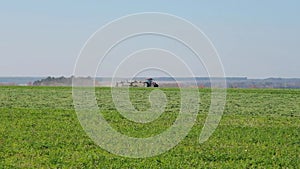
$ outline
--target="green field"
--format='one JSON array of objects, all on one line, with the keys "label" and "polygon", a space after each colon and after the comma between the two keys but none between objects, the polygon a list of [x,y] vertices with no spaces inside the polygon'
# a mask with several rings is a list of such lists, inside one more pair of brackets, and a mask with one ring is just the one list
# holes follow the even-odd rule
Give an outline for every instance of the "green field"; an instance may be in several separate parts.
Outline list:
[{"label": "green field", "polygon": [[[198,118],[196,123],[188,135],[177,146],[163,154],[154,157],[135,159],[117,156],[106,151],[95,144],[86,134],[77,119],[72,100],[72,88],[68,87],[0,87],[0,168],[207,168],[300,168],[300,90],[276,89],[227,89],[227,102],[223,117],[217,129],[206,143],[199,144],[199,136],[207,114],[210,102],[210,89],[200,89],[200,96],[201,100]],[[179,108],[180,97],[178,89],[163,89],[169,101],[165,111],[158,119],[148,124],[133,123],[120,115],[116,110],[110,96],[110,88],[97,88],[96,92],[98,104],[103,111],[104,116],[113,128],[124,134],[135,137],[149,137],[160,133],[172,125],[177,115]],[[153,89],[139,88],[132,88],[130,94],[132,103],[139,110],[145,110],[151,106],[146,97]]]}]

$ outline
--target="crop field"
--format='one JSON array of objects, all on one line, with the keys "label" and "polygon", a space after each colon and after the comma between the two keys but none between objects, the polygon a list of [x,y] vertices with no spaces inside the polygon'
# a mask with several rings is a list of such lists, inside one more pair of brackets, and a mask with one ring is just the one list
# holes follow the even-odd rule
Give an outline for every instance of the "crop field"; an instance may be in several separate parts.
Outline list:
[{"label": "crop field", "polygon": [[[207,142],[199,145],[199,136],[207,115],[210,104],[210,89],[200,89],[200,108],[196,123],[186,137],[174,148],[160,155],[147,158],[131,158],[123,157],[112,154],[95,144],[87,135],[78,120],[73,104],[71,87],[0,87],[0,168],[300,168],[300,90],[276,89],[227,89],[227,100],[224,114],[218,127]],[[118,113],[110,96],[111,88],[96,88],[97,103],[105,118],[113,128],[124,134],[134,137],[149,137],[159,134],[172,125],[178,114],[180,107],[180,100],[179,89],[173,88],[161,88],[167,97],[168,101],[165,111],[159,118],[152,122],[144,124],[130,121]],[[137,110],[145,110],[149,108],[148,95],[153,89],[149,88],[130,88],[130,99]]]}]

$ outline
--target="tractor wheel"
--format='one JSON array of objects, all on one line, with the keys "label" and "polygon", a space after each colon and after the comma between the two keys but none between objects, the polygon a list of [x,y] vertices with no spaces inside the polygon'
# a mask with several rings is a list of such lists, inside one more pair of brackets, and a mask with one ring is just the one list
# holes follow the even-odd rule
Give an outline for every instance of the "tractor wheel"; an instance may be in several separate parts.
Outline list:
[{"label": "tractor wheel", "polygon": [[147,82],[143,83],[145,84],[145,87],[151,87],[151,85]]}]

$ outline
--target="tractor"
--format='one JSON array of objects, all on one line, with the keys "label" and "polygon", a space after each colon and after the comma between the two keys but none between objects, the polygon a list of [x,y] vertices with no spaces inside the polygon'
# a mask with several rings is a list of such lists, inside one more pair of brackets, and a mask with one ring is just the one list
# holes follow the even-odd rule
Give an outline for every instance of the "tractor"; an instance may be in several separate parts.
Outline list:
[{"label": "tractor", "polygon": [[144,83],[145,87],[159,87],[159,85],[155,82],[154,82],[152,78],[150,78],[146,79],[146,81]]}]

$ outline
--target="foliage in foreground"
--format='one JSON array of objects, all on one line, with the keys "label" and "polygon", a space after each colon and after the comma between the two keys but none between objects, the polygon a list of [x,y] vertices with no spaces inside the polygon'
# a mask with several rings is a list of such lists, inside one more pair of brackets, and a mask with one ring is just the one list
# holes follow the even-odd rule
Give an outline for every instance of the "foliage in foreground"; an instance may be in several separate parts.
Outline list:
[{"label": "foliage in foreground", "polygon": [[[210,92],[206,89],[200,89],[201,104],[197,122],[185,139],[174,148],[164,154],[150,158],[134,159],[116,156],[98,147],[85,133],[77,119],[73,106],[71,88],[65,87],[0,87],[0,168],[71,168],[195,168],[300,168],[300,90],[252,89],[229,89],[227,95],[227,103],[224,115],[219,126],[210,139],[201,145],[197,142],[209,107],[210,99]],[[148,124],[138,124],[127,120],[116,111],[110,96],[110,88],[96,88],[98,103],[105,117],[113,127],[122,133],[135,137],[149,137],[157,134],[169,127],[176,118],[179,107],[179,96],[178,89],[163,89],[169,101],[165,111],[157,120]],[[132,89],[130,93],[132,102],[138,110],[143,110],[149,108],[150,104],[147,100],[147,96],[152,89]]]}]

